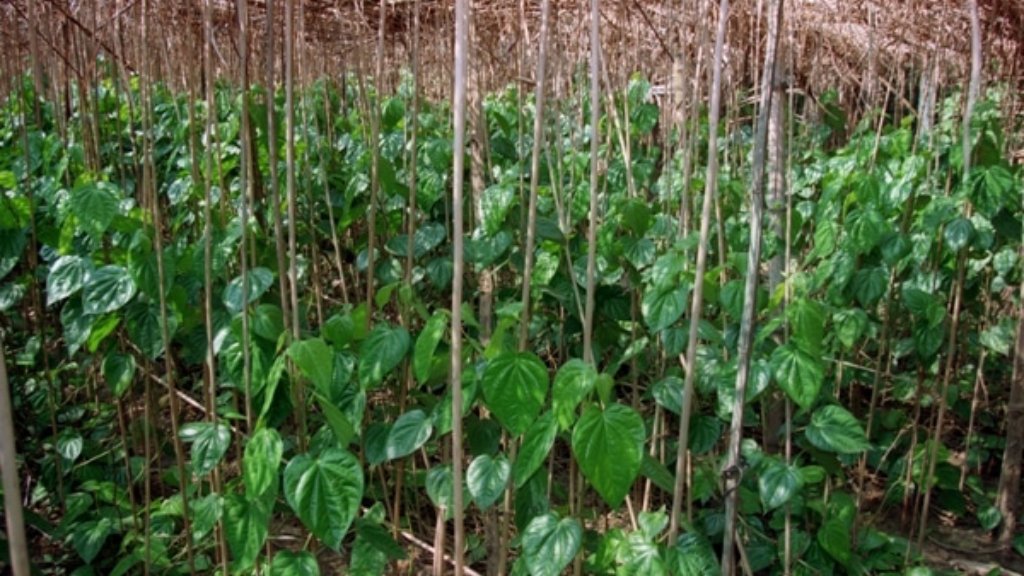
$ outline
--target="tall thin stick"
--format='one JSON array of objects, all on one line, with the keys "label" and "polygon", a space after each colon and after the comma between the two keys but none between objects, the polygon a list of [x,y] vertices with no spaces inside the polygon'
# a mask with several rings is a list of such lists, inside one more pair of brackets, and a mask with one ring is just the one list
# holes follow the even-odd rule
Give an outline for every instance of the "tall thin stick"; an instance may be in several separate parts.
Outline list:
[{"label": "tall thin stick", "polygon": [[[298,302],[296,230],[297,215],[295,181],[295,141],[294,106],[294,0],[285,0],[285,84],[286,100],[285,104],[286,120],[286,189],[288,208],[288,235],[290,303],[291,324],[291,338],[296,342],[300,337],[300,318]],[[306,414],[304,381],[300,378],[293,379],[296,422],[299,428],[298,445],[301,452],[306,450]]]},{"label": "tall thin stick", "polygon": [[536,216],[540,169],[541,149],[544,140],[543,133],[543,116],[545,97],[545,69],[548,41],[549,0],[542,0],[541,14],[540,43],[537,65],[532,155],[531,162],[531,175],[527,221],[521,303],[522,301],[522,313],[520,325],[519,349],[525,349],[529,333],[531,281],[535,257]]},{"label": "tall thin stick", "polygon": [[596,241],[597,223],[599,208],[599,138],[600,106],[600,0],[591,0],[590,5],[590,143],[590,196],[587,238],[588,245],[586,279],[586,296],[583,335],[583,353],[584,361],[590,363],[594,362],[592,340],[595,300]]},{"label": "tall thin stick", "polygon": [[3,340],[0,336],[0,470],[4,495],[4,508],[6,520],[6,532],[8,543],[11,568],[14,576],[30,576],[29,554],[24,526],[16,452],[16,443],[11,402],[10,387],[7,375]]},{"label": "tall thin stick", "polygon": [[743,419],[747,383],[749,376],[754,328],[756,324],[756,294],[759,276],[764,204],[764,182],[768,128],[773,95],[773,87],[776,68],[775,61],[783,9],[783,0],[771,0],[770,19],[768,23],[768,36],[763,74],[761,78],[761,92],[754,144],[751,184],[751,200],[749,219],[750,234],[737,360],[738,366],[726,465],[723,475],[725,479],[725,519],[722,564],[723,575],[732,575],[735,571],[734,541],[739,486],[742,474],[739,466]]},{"label": "tall thin stick", "polygon": [[[930,480],[934,474],[938,449],[941,439],[946,406],[946,394],[955,366],[956,349],[965,274],[966,252],[962,250],[957,256],[957,276],[955,280],[953,307],[951,313],[951,322],[944,373],[939,392],[939,405],[931,448],[928,457],[928,471],[925,481],[924,493],[917,544],[920,549],[924,541],[928,518],[931,494],[931,485]],[[971,74],[963,123],[962,140],[963,165],[962,186],[966,188],[969,184],[972,154],[971,137],[971,123],[976,102],[979,96],[982,70],[981,35],[977,4],[976,0],[966,0],[971,26],[972,45]],[[970,217],[971,207],[969,203],[966,207],[966,215]]]},{"label": "tall thin stick", "polygon": [[453,500],[455,530],[453,547],[455,576],[463,576],[465,533],[464,535],[462,439],[462,312],[464,263],[463,252],[463,195],[466,113],[466,100],[469,11],[469,0],[456,0],[455,11],[455,34],[453,120],[454,126],[453,193],[453,262],[451,345],[452,437]]},{"label": "tall thin stick", "polygon": [[686,356],[683,366],[685,373],[683,397],[680,415],[675,482],[670,520],[669,537],[670,543],[678,537],[683,500],[689,500],[689,494],[683,495],[686,484],[686,461],[688,456],[689,428],[693,403],[696,354],[699,327],[702,315],[704,278],[706,267],[711,217],[711,210],[716,194],[718,170],[718,125],[720,116],[722,63],[730,0],[721,0],[713,64],[713,76],[711,88],[711,101],[709,111],[708,160],[700,226],[699,241],[690,316],[690,323]]}]

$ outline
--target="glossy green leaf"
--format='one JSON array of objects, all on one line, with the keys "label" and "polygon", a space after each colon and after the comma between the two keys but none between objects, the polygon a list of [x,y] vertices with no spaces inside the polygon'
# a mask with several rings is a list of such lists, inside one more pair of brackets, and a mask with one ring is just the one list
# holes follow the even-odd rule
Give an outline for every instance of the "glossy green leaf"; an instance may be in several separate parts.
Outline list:
[{"label": "glossy green leaf", "polygon": [[798,469],[776,460],[771,460],[760,476],[758,482],[758,486],[762,502],[766,510],[772,510],[781,506],[788,502],[803,488],[803,477]]},{"label": "glossy green leaf", "polygon": [[837,311],[833,317],[833,324],[835,328],[836,334],[841,344],[847,349],[852,349],[865,334],[867,332],[869,321],[867,314],[861,308],[852,308]]},{"label": "glossy green leaf", "polygon": [[681,576],[721,576],[721,570],[715,551],[705,537],[693,532],[687,532],[679,537],[674,547],[670,549],[674,574]]},{"label": "glossy green leaf", "polygon": [[819,529],[817,535],[818,544],[833,558],[841,564],[845,565],[849,563],[852,557],[850,526],[844,521],[838,518],[833,518],[826,521]]},{"label": "glossy green leaf", "polygon": [[980,341],[983,346],[999,355],[1006,356],[1010,356],[1010,350],[1014,337],[1014,331],[1010,324],[1006,323],[1001,323],[990,327],[980,333]]},{"label": "glossy green leaf", "polygon": [[572,450],[584,475],[606,502],[613,507],[620,505],[640,471],[643,455],[643,446],[645,438],[645,428],[642,418],[629,407],[615,403],[603,410],[593,404],[585,410],[573,431],[572,438]]},{"label": "glossy green leaf", "polygon": [[668,376],[654,383],[652,390],[652,394],[656,402],[663,408],[675,414],[679,414],[681,410],[681,406],[683,397],[684,381],[677,376]]},{"label": "glossy green leaf", "polygon": [[[124,313],[128,335],[137,346],[151,359],[155,359],[161,355],[165,348],[161,326],[160,309],[156,304],[137,301],[131,304],[125,309]],[[179,318],[172,310],[168,310],[168,328],[169,336],[173,339],[179,323]]]},{"label": "glossy green leaf", "polygon": [[70,195],[70,210],[78,219],[84,229],[95,236],[101,235],[105,232],[119,212],[120,192],[117,187],[108,182],[94,182],[77,186]]},{"label": "glossy green leaf", "polygon": [[597,372],[593,365],[578,359],[571,359],[560,368],[555,377],[552,386],[552,409],[562,431],[571,428],[576,418],[576,410],[579,403],[584,400],[593,388],[597,377]]},{"label": "glossy green leaf", "polygon": [[57,452],[65,459],[71,462],[76,461],[82,453],[84,442],[81,434],[73,430],[64,430],[58,437],[56,443]]},{"label": "glossy green leaf", "polygon": [[86,564],[92,563],[102,549],[109,536],[116,532],[115,519],[103,517],[97,520],[91,520],[74,525],[72,532],[72,542],[75,550]]},{"label": "glossy green leaf", "polygon": [[184,441],[191,444],[192,461],[192,468],[194,473],[201,476],[211,472],[220,462],[230,445],[231,439],[231,432],[229,427],[222,423],[202,422],[193,422],[184,425],[179,431],[179,437]]},{"label": "glossy green leaf", "polygon": [[444,312],[438,311],[425,324],[423,329],[417,338],[414,348],[413,363],[413,370],[416,380],[421,383],[426,382],[430,375],[436,351],[442,339],[448,324],[448,315]]},{"label": "glossy green leaf", "polygon": [[[451,518],[454,504],[454,491],[452,471],[450,465],[432,467],[426,474],[426,489],[428,496],[433,504],[444,511],[446,518]],[[465,509],[471,499],[466,483],[463,483],[463,508]]]},{"label": "glossy green leaf", "polygon": [[667,493],[673,492],[674,488],[674,479],[673,475],[663,463],[649,454],[644,454],[641,466],[641,474]]},{"label": "glossy green leaf", "polygon": [[509,480],[512,467],[504,455],[492,456],[484,454],[475,457],[468,467],[466,475],[468,489],[479,509],[485,510],[501,497]]},{"label": "glossy green leaf", "polygon": [[73,298],[65,303],[61,309],[60,317],[63,330],[64,342],[68,349],[68,354],[73,355],[88,338],[91,330],[94,316],[83,313],[81,302],[78,298]]},{"label": "glossy green leaf", "polygon": [[1002,521],[1003,517],[998,507],[994,506],[989,506],[977,511],[977,518],[982,529],[989,532],[995,529]]},{"label": "glossy green leaf", "polygon": [[228,310],[233,314],[241,313],[243,302],[251,306],[269,289],[273,282],[273,273],[267,268],[258,267],[248,271],[248,299],[243,299],[243,277],[239,276],[232,280],[225,289],[223,295],[223,302]]},{"label": "glossy green leaf", "polygon": [[484,228],[487,234],[493,235],[500,230],[510,209],[518,198],[515,188],[507,185],[497,184],[485,189],[481,198],[481,209],[484,219]]},{"label": "glossy green leaf", "polygon": [[548,373],[543,363],[532,353],[523,352],[519,353],[505,353],[489,361],[482,378],[483,394],[488,407],[499,421],[514,436],[518,436],[527,430],[539,414],[546,398],[549,384]]},{"label": "glossy green leaf", "polygon": [[875,305],[881,297],[885,294],[888,283],[888,274],[885,269],[878,267],[859,269],[854,275],[851,282],[851,287],[854,296],[861,305],[865,307],[869,307]]},{"label": "glossy green leaf", "polygon": [[273,560],[271,564],[268,576],[320,576],[320,571],[315,556],[309,552],[303,551],[293,552],[295,551],[282,550],[275,552]]},{"label": "glossy green leaf", "polygon": [[315,397],[317,404],[323,413],[324,417],[334,434],[339,448],[347,448],[358,432],[353,426],[349,417],[336,406],[321,394],[317,393]]},{"label": "glossy green leaf", "polygon": [[402,327],[394,328],[384,325],[380,325],[373,329],[361,346],[359,361],[359,377],[362,385],[371,387],[381,383],[401,362],[407,353],[410,343],[409,333]]},{"label": "glossy green leaf", "polygon": [[83,310],[85,314],[96,315],[104,314],[119,309],[129,302],[136,293],[136,286],[128,270],[123,267],[115,265],[109,265],[98,269],[91,274],[84,287],[83,298]]},{"label": "glossy green leaf", "polygon": [[211,535],[218,522],[223,518],[224,500],[218,493],[209,493],[205,497],[189,500],[190,507],[192,535],[195,541],[203,541],[207,536]]},{"label": "glossy green leaf", "polygon": [[582,528],[578,520],[571,518],[560,519],[552,512],[533,518],[522,535],[523,551],[530,576],[558,576],[566,566],[570,563],[582,544]]},{"label": "glossy green leaf", "polygon": [[947,246],[952,252],[958,252],[969,244],[975,232],[974,227],[970,219],[962,217],[958,217],[946,225],[943,235]]},{"label": "glossy green leaf", "polygon": [[110,314],[102,317],[94,323],[92,329],[86,342],[86,348],[91,353],[95,353],[101,345],[117,328],[120,325],[121,319],[117,314]]},{"label": "glossy green leaf", "polygon": [[810,299],[800,298],[791,304],[787,311],[792,331],[792,337],[801,348],[813,357],[821,354],[824,337],[825,316],[820,304]]},{"label": "glossy green leaf", "polygon": [[104,359],[102,367],[102,374],[113,395],[117,398],[121,398],[130,388],[135,376],[136,366],[135,360],[133,356],[115,351],[111,351]]},{"label": "glossy green leaf", "polygon": [[534,421],[526,431],[517,457],[513,467],[516,488],[522,487],[541,466],[547,457],[554,443],[558,430],[553,413],[548,412]]},{"label": "glossy green leaf", "polygon": [[284,478],[286,499],[306,527],[325,544],[334,550],[338,549],[356,514],[363,495],[364,479],[362,469],[358,460],[348,452],[339,448],[328,448],[315,458],[307,454],[294,457],[285,469]]},{"label": "glossy green leaf", "polygon": [[46,282],[46,305],[50,306],[74,294],[84,286],[92,270],[91,260],[68,254],[57,259],[51,267]]},{"label": "glossy green leaf", "polygon": [[268,527],[271,517],[271,506],[259,499],[250,499],[238,494],[231,494],[224,500],[224,533],[233,558],[232,565],[237,572],[251,569],[262,550],[268,534]]},{"label": "glossy green leaf", "polygon": [[297,368],[312,382],[318,392],[330,398],[331,393],[334,364],[334,351],[319,337],[293,342],[287,352]]},{"label": "glossy green leaf", "polygon": [[688,290],[682,286],[670,285],[669,286],[648,288],[644,293],[641,305],[641,311],[645,321],[651,332],[657,332],[669,327],[682,317],[686,307]]},{"label": "glossy green leaf", "polygon": [[805,431],[806,438],[816,447],[824,451],[845,454],[856,454],[868,449],[869,444],[861,423],[846,409],[836,405],[829,405],[814,411],[810,423]]},{"label": "glossy green leaf", "polygon": [[258,336],[268,341],[276,344],[284,330],[283,319],[283,315],[280,306],[273,304],[260,304],[254,308],[251,318],[253,332]]},{"label": "glossy green leaf", "polygon": [[415,409],[401,415],[392,425],[387,438],[386,447],[387,458],[391,460],[408,456],[417,450],[428,441],[433,430],[433,422],[421,409]]},{"label": "glossy green leaf", "polygon": [[278,431],[272,428],[261,428],[249,438],[246,444],[243,462],[243,478],[247,495],[251,498],[260,498],[266,495],[276,496],[278,491],[280,462],[283,454],[283,442]]},{"label": "glossy green leaf", "polygon": [[824,372],[820,358],[809,354],[794,343],[790,342],[775,349],[771,358],[771,366],[776,380],[789,397],[803,409],[808,409],[813,405],[817,398],[821,388],[824,376]]}]

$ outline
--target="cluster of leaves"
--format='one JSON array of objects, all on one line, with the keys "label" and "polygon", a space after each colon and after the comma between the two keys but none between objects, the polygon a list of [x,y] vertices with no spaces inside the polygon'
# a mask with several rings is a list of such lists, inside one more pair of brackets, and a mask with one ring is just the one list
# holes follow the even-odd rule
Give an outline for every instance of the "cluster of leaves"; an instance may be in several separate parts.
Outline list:
[{"label": "cluster of leaves", "polygon": [[[0,300],[8,348],[18,351],[12,376],[33,509],[61,511],[54,524],[33,515],[36,528],[61,546],[50,562],[79,567],[75,574],[126,574],[143,561],[157,571],[183,573],[182,531],[187,510],[198,569],[215,569],[211,535],[222,520],[234,573],[316,574],[317,560],[309,550],[264,552],[275,521],[296,519],[328,549],[345,550],[350,573],[375,574],[406,554],[386,525],[420,525],[422,493],[442,514],[452,512],[452,462],[443,454],[453,425],[449,390],[451,246],[449,241],[451,132],[444,104],[420,110],[413,268],[406,282],[409,85],[390,98],[365,97],[381,109],[377,171],[380,187],[375,303],[340,304],[331,273],[341,272],[358,295],[367,266],[372,131],[356,106],[356,85],[315,84],[302,92],[296,141],[301,338],[289,339],[280,302],[275,239],[268,231],[274,210],[265,176],[255,187],[256,212],[248,223],[240,220],[241,107],[237,91],[219,88],[214,111],[158,88],[153,94],[153,149],[159,201],[165,206],[164,280],[161,286],[150,214],[139,206],[139,94],[104,80],[93,94],[100,145],[95,163],[87,160],[80,111],[62,140],[51,105],[41,101],[42,125],[34,124],[30,85],[0,113]],[[546,135],[558,152],[542,160],[534,276],[523,279],[523,181],[530,142],[514,90],[492,95],[484,104],[490,168],[464,255],[473,272],[494,271],[496,323],[486,339],[475,306],[465,304],[466,503],[487,512],[511,489],[516,573],[555,576],[580,553],[593,574],[714,574],[723,521],[719,472],[723,427],[732,410],[748,221],[744,168],[727,163],[721,177],[720,266],[695,279],[690,260],[697,239],[679,236],[680,157],[663,153],[652,135],[660,111],[646,100],[649,85],[638,79],[612,101],[627,112],[602,128],[624,132],[601,147],[607,161],[598,241],[595,365],[581,361],[589,162],[583,127],[557,113]],[[861,456],[886,479],[886,505],[925,485],[936,487],[941,505],[963,516],[972,509],[985,529],[1000,522],[982,477],[971,473],[966,497],[944,445],[934,478],[926,478],[924,422],[910,415],[935,403],[949,321],[948,295],[965,261],[961,357],[1008,356],[1013,327],[992,301],[1021,279],[1020,179],[1003,159],[994,102],[976,115],[976,164],[962,186],[952,100],[928,145],[915,145],[911,126],[862,127],[839,149],[830,148],[828,128],[802,136],[793,148],[790,237],[765,237],[768,258],[793,253],[788,285],[763,291],[745,419],[750,430],[785,397],[794,403],[792,460],[766,448],[772,429],[744,441],[739,500],[746,560],[753,571],[781,572],[786,517],[792,517],[792,556],[796,573],[886,571],[902,565],[905,542],[859,522],[850,469]],[[164,414],[139,412],[150,384],[167,376],[155,361],[171,353],[183,394],[201,397],[207,342],[202,297],[212,289],[217,421],[186,409],[180,435],[189,452],[187,479],[170,470],[146,478],[141,437],[157,438],[156,464],[171,456]],[[690,447],[694,457],[689,497],[699,505],[679,540],[665,538],[674,479],[674,417],[682,405],[683,373],[669,361],[685,350],[689,291],[696,281],[706,286]],[[254,91],[251,115],[257,172],[268,175],[267,107],[282,116],[282,102],[264,103]],[[968,448],[968,466],[980,467],[999,450],[998,423],[991,413],[978,415],[981,433]],[[598,516],[626,517],[626,499],[649,483],[654,505],[636,514],[632,529],[599,530]],[[967,360],[947,392],[952,414],[967,420],[975,366]],[[202,215],[205,179],[213,181],[212,287],[205,284]],[[859,359],[880,357],[887,400],[873,414],[860,395],[874,391]],[[528,352],[515,349],[522,282],[534,291]],[[570,458],[598,498],[568,499]],[[384,510],[405,464],[404,518],[388,518]],[[244,226],[252,244],[247,282],[240,275],[238,256]],[[309,446],[289,421],[296,410],[309,414]],[[147,483],[154,488],[146,526],[137,504]],[[199,142],[206,114],[213,114],[217,142]],[[742,130],[730,142],[740,159],[749,151]],[[169,343],[162,336],[160,296],[166,297]],[[995,362],[983,368],[996,382],[1007,368]],[[470,538],[470,557],[485,555],[480,539]],[[240,406],[251,406],[254,425],[247,431]],[[294,395],[299,378],[310,385],[305,398]],[[632,163],[618,149],[626,138],[631,142]],[[203,146],[212,148],[214,163],[203,164]],[[324,239],[341,238],[338,255]]]}]

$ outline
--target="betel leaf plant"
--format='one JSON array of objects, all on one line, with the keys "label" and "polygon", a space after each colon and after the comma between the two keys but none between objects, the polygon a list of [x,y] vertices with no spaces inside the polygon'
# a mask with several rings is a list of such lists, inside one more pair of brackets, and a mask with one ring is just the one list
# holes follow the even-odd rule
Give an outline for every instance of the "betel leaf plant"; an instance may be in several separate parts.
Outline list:
[{"label": "betel leaf plant", "polygon": [[[1008,160],[998,112],[1009,95],[994,88],[972,116],[972,162],[964,169],[957,95],[942,101],[928,140],[883,109],[848,127],[832,95],[821,95],[822,123],[794,124],[780,198],[767,206],[762,261],[750,266],[752,116],[754,98],[738,98],[720,114],[687,105],[689,118],[666,132],[653,84],[637,74],[619,82],[611,69],[591,101],[590,77],[556,68],[543,106],[518,83],[476,98],[464,174],[454,177],[453,103],[423,98],[418,75],[401,75],[396,90],[361,71],[308,82],[315,61],[293,41],[303,33],[294,2],[285,2],[287,27],[268,1],[269,63],[285,36],[288,85],[255,87],[216,81],[214,43],[203,40],[205,79],[180,92],[101,59],[94,83],[66,87],[68,117],[24,76],[0,112],[0,329],[8,360],[31,526],[47,544],[39,562],[42,573],[290,574],[423,572],[432,555],[442,567],[461,555],[472,569],[519,574],[717,574],[726,536],[725,501],[735,497],[737,550],[750,573],[896,573],[919,558],[912,544],[927,492],[945,516],[980,533],[1000,528],[1005,517],[995,480],[1006,443],[1003,413],[1016,348],[1015,291],[1021,282],[1021,174]],[[737,383],[744,306],[756,322],[742,398]],[[466,179],[464,248],[456,249],[453,185]],[[725,465],[734,415],[743,433],[736,466]],[[796,118],[810,101],[795,93],[779,114]],[[464,549],[454,550],[449,520],[464,518]],[[453,414],[453,349],[463,408]],[[763,275],[750,303],[743,292],[750,273]],[[461,425],[464,454],[453,454],[452,439]],[[693,194],[714,186],[706,206]],[[203,23],[214,33],[211,1]]]}]

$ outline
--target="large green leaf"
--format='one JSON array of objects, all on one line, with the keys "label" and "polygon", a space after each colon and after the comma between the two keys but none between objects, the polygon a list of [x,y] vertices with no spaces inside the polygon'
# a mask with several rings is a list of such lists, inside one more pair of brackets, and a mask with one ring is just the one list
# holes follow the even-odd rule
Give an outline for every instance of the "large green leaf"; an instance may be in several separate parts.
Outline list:
[{"label": "large green leaf", "polygon": [[[151,359],[159,357],[165,349],[161,326],[160,309],[156,304],[137,301],[127,307],[124,312],[128,335],[137,346]],[[179,317],[169,309],[167,318],[169,335],[172,339],[179,323]]]},{"label": "large green leaf", "polygon": [[285,550],[275,552],[268,576],[320,576],[320,571],[315,556],[309,552],[303,551],[296,552]]},{"label": "large green leaf", "polygon": [[84,286],[92,269],[91,260],[72,255],[59,257],[51,267],[47,278],[46,289],[47,295],[45,303],[49,306],[74,294]]},{"label": "large green leaf", "polygon": [[789,501],[799,492],[803,485],[803,478],[798,469],[776,460],[770,460],[760,476],[758,484],[762,502],[766,510],[773,510]]},{"label": "large green leaf", "polygon": [[88,565],[96,558],[109,536],[117,531],[114,519],[105,517],[98,520],[92,520],[75,524],[72,533],[72,540],[75,550]]},{"label": "large green leaf", "polygon": [[833,518],[826,521],[819,529],[817,535],[817,540],[820,546],[833,558],[841,564],[845,565],[849,563],[852,557],[850,531],[851,529],[847,522],[839,518]]},{"label": "large green leaf", "polygon": [[438,311],[430,318],[417,338],[414,348],[413,365],[413,370],[416,380],[423,384],[429,378],[436,350],[440,343],[447,326],[448,314],[442,311]]},{"label": "large green leaf", "polygon": [[850,285],[854,296],[861,305],[865,307],[870,307],[876,304],[881,297],[885,294],[888,283],[888,273],[884,268],[878,267],[872,267],[859,270],[854,274]]},{"label": "large green leaf", "polygon": [[120,192],[117,187],[108,182],[94,182],[77,186],[70,195],[70,209],[86,231],[95,236],[102,235],[112,222],[119,212]]},{"label": "large green leaf", "polygon": [[467,470],[467,486],[474,501],[482,510],[489,508],[503,493],[508,482],[512,467],[504,455],[492,456],[484,454],[474,458]]},{"label": "large green leaf", "polygon": [[645,430],[642,418],[630,408],[615,402],[603,410],[595,405],[589,406],[583,413],[572,434],[572,450],[584,475],[608,504],[613,507],[619,506],[631,487],[641,468]]},{"label": "large green leaf", "polygon": [[[446,518],[451,518],[454,505],[454,482],[451,465],[432,467],[426,474],[426,490],[429,498],[434,505],[443,510]],[[465,482],[463,484],[462,504],[464,510],[472,497]]]},{"label": "large green leaf", "polygon": [[553,413],[548,412],[536,420],[527,430],[524,436],[521,447],[513,467],[515,486],[519,488],[528,481],[531,476],[538,470],[547,457],[554,443],[558,430]]},{"label": "large green leaf", "polygon": [[83,312],[80,298],[72,298],[61,307],[60,316],[64,339],[69,355],[73,355],[89,337],[95,317]]},{"label": "large green leaf", "polygon": [[105,358],[102,367],[102,371],[104,379],[116,398],[121,398],[130,387],[134,379],[136,364],[133,356],[115,351],[111,351]]},{"label": "large green leaf", "polygon": [[518,436],[524,432],[538,416],[546,397],[549,384],[548,372],[543,363],[534,354],[526,352],[502,354],[489,362],[482,377],[482,385],[485,399],[489,409],[513,436]]},{"label": "large green leaf", "polygon": [[944,232],[944,239],[949,249],[953,252],[958,252],[969,244],[974,234],[974,226],[969,218],[959,217],[946,225]]},{"label": "large green leaf", "polygon": [[74,463],[81,454],[84,446],[84,440],[80,433],[74,430],[66,429],[59,434],[56,443],[57,452],[69,463]]},{"label": "large green leaf", "polygon": [[233,557],[233,566],[236,571],[244,571],[252,568],[263,547],[267,537],[272,508],[270,504],[259,499],[251,499],[239,494],[231,494],[224,500],[224,525],[225,537]]},{"label": "large green leaf", "polygon": [[701,535],[693,532],[688,532],[681,535],[674,546],[670,550],[670,558],[675,569],[673,573],[679,576],[721,576],[721,569],[714,551],[707,539]]},{"label": "large green leaf", "polygon": [[802,408],[807,409],[813,405],[819,394],[824,376],[824,372],[819,358],[808,353],[793,342],[789,342],[785,345],[776,348],[771,357],[771,365],[776,380],[789,397]]},{"label": "large green leaf", "polygon": [[836,405],[829,405],[815,411],[805,432],[808,441],[816,447],[825,451],[846,454],[856,454],[868,449],[869,444],[863,428],[855,416],[845,409]]},{"label": "large green leaf", "polygon": [[571,428],[576,418],[576,409],[579,404],[592,390],[597,378],[597,371],[593,365],[578,359],[571,359],[560,368],[555,377],[552,386],[552,410],[561,429],[566,430]]},{"label": "large green leaf", "polygon": [[229,427],[222,423],[202,422],[194,422],[183,425],[178,434],[182,440],[192,445],[192,464],[193,472],[198,475],[204,475],[210,472],[218,465],[230,445],[231,437],[231,432]]},{"label": "large green leaf", "polygon": [[212,492],[201,498],[195,498],[189,501],[190,508],[192,535],[195,541],[201,541],[211,534],[216,526],[223,516],[224,500],[220,494]]},{"label": "large green leaf", "polygon": [[85,314],[100,315],[119,309],[130,301],[136,292],[136,286],[128,270],[123,267],[115,265],[109,265],[98,269],[92,273],[84,287],[83,298],[83,310]]},{"label": "large green leaf", "polygon": [[579,549],[582,542],[582,528],[578,520],[571,518],[559,519],[553,512],[536,517],[530,522],[522,536],[523,552],[526,559],[526,564],[531,576],[558,576],[571,561]]},{"label": "large green leaf", "polygon": [[381,383],[390,372],[395,369],[405,356],[408,350],[410,342],[410,335],[403,327],[394,328],[384,325],[380,325],[373,329],[361,346],[359,364],[359,377],[363,386],[373,386]]},{"label": "large green leaf", "polygon": [[867,330],[869,325],[869,319],[866,313],[860,308],[850,308],[841,310],[836,312],[833,317],[833,324],[835,328],[835,332],[841,344],[847,349],[852,349]]},{"label": "large green leaf", "polygon": [[401,415],[393,424],[388,435],[386,445],[387,458],[391,460],[401,458],[413,453],[429,440],[433,427],[432,421],[421,409],[415,409]]},{"label": "large green leaf", "polygon": [[254,434],[250,438],[246,444],[243,462],[243,477],[246,491],[250,498],[261,498],[267,495],[275,498],[278,490],[280,464],[283,453],[283,442],[277,430],[270,428],[261,428]]},{"label": "large green leaf", "polygon": [[824,337],[824,313],[820,304],[814,301],[804,298],[799,298],[786,310],[793,331],[792,337],[801,348],[812,356],[820,356]]},{"label": "large green leaf", "polygon": [[364,481],[363,471],[357,458],[341,448],[328,448],[315,458],[307,454],[297,456],[288,464],[284,475],[286,499],[306,527],[330,548],[337,551],[356,514],[363,495]]},{"label": "large green leaf", "polygon": [[652,332],[657,332],[670,326],[683,316],[686,306],[687,288],[670,284],[669,286],[654,286],[645,290],[641,305],[641,310],[646,323]]},{"label": "large green leaf", "polygon": [[679,376],[667,376],[657,382],[652,387],[652,394],[656,402],[663,408],[675,414],[680,414],[683,396],[684,386],[684,382]]},{"label": "large green leaf", "polygon": [[299,369],[314,385],[319,392],[329,398],[331,397],[332,382],[334,365],[334,351],[320,338],[313,338],[294,342],[288,349],[288,355]]},{"label": "large green leaf", "polygon": [[273,282],[273,273],[267,268],[258,267],[248,271],[248,297],[243,299],[243,275],[232,280],[224,290],[223,299],[225,306],[232,314],[239,314],[243,307],[243,303],[252,306],[269,288]]},{"label": "large green leaf", "polygon": [[497,184],[485,189],[481,199],[481,208],[484,218],[484,230],[490,235],[497,233],[501,228],[510,209],[518,197],[515,188],[509,185]]}]

